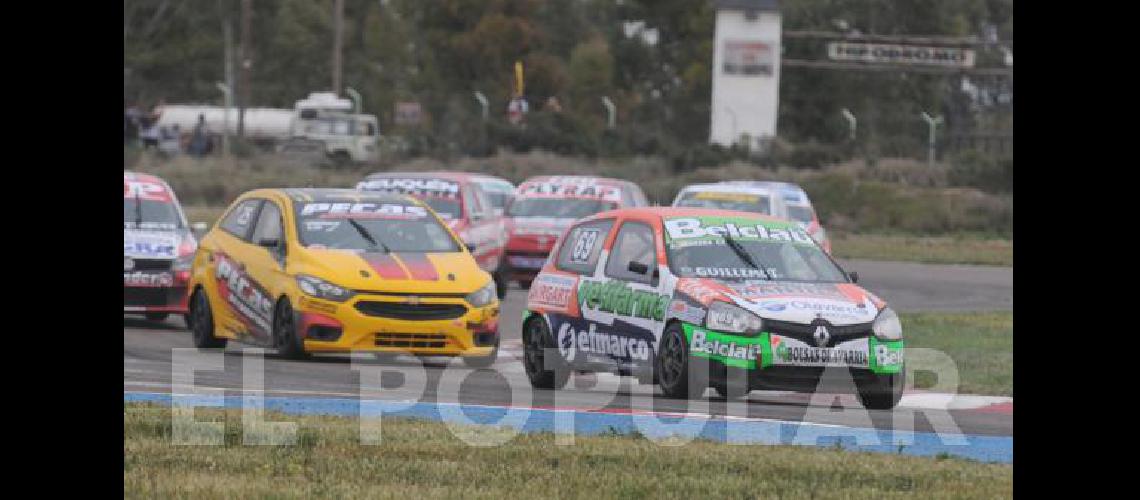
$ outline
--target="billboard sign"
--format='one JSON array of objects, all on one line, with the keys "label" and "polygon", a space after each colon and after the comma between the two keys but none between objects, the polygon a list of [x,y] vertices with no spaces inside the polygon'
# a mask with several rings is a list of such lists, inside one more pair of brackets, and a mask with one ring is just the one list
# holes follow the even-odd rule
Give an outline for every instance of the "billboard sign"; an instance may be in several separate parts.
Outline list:
[{"label": "billboard sign", "polygon": [[908,65],[929,65],[947,67],[972,68],[975,62],[975,50],[952,47],[921,46],[909,45],[851,42],[829,42],[828,47],[829,58],[833,60]]}]

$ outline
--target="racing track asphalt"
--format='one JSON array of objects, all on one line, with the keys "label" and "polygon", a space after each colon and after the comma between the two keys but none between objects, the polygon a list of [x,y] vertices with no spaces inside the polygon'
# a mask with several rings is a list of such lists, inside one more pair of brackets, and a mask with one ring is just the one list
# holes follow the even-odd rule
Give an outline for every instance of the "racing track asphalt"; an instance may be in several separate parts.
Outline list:
[{"label": "racing track asphalt", "polygon": [[[710,389],[704,401],[696,403],[649,396],[657,389],[640,385],[634,379],[605,375],[578,375],[561,391],[531,390],[521,364],[519,319],[525,302],[525,292],[513,287],[504,302],[502,327],[504,348],[494,370],[470,370],[457,360],[430,358],[421,366],[417,359],[402,357],[385,363],[369,358],[364,363],[384,368],[385,399],[457,402],[463,404],[551,407],[604,408],[608,411],[641,410],[664,412],[689,412],[867,427],[866,413],[847,411],[862,408],[850,397],[843,398],[838,406],[811,406],[801,395],[755,391],[745,400],[727,404]],[[848,261],[841,264],[860,273],[861,283],[901,311],[930,310],[1010,309],[1012,304],[1012,269],[977,266],[947,266],[867,261]],[[192,342],[179,317],[159,324],[124,315],[124,391],[171,392],[171,348],[192,348]],[[265,395],[359,398],[360,374],[352,370],[349,356],[339,355],[316,356],[306,361],[284,360],[269,352],[264,357]],[[950,415],[962,434],[1012,436],[1012,413],[951,410]],[[232,343],[225,350],[223,371],[200,371],[195,374],[195,385],[230,389],[231,395],[242,387],[243,344]],[[870,425],[880,429],[927,431],[946,430],[917,409],[912,417],[894,422],[900,411],[869,411]],[[621,384],[616,392],[591,388],[595,384]],[[440,395],[440,379],[445,375],[461,382],[448,382]]]}]

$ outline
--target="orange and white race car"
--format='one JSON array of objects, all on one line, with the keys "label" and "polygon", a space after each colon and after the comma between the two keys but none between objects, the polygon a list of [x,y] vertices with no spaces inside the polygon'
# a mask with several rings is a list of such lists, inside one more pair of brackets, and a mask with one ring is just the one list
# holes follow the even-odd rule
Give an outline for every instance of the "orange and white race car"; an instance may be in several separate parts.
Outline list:
[{"label": "orange and white race car", "polygon": [[572,371],[610,371],[660,385],[666,396],[684,398],[700,397],[710,385],[725,397],[738,397],[755,388],[814,392],[821,381],[845,373],[866,408],[892,409],[900,400],[904,384],[902,327],[896,314],[880,299],[855,283],[856,275],[848,275],[794,222],[747,212],[707,209],[656,207],[603,212],[573,223],[531,285],[522,324],[526,371],[533,387],[561,388]]},{"label": "orange and white race car", "polygon": [[648,201],[640,187],[629,181],[617,179],[585,176],[539,176],[530,178],[520,184],[512,201],[506,211],[509,238],[506,249],[506,257],[511,276],[525,289],[545,262],[555,241],[560,237],[568,226],[580,218],[611,209],[648,206]]}]

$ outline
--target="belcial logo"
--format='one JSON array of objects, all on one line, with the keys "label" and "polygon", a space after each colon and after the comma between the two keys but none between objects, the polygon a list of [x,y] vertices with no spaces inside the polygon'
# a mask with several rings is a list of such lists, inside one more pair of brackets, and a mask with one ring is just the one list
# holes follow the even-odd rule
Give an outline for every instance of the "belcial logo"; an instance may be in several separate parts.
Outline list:
[{"label": "belcial logo", "polygon": [[813,337],[818,347],[825,347],[829,340],[831,336],[829,332],[825,326],[819,324],[813,333]]}]

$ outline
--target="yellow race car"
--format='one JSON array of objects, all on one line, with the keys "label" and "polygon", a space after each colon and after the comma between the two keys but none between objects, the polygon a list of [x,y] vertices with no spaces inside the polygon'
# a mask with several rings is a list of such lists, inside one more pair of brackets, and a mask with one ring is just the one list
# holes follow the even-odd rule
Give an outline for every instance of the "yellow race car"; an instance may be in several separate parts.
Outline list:
[{"label": "yellow race car", "polygon": [[498,324],[500,307],[492,277],[480,268],[465,245],[427,205],[408,196],[341,189],[259,189],[239,196],[200,243],[193,261],[189,288],[189,321],[195,345],[200,348],[224,347],[228,339],[275,348],[284,356],[298,358],[309,353],[371,351],[383,358],[403,354],[461,357],[470,367],[490,366],[497,356],[499,344]]}]

